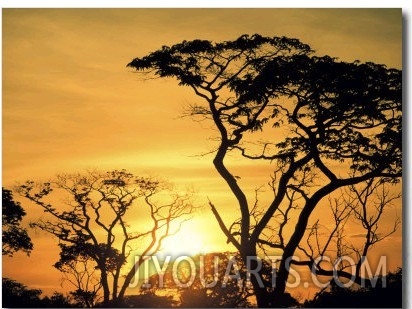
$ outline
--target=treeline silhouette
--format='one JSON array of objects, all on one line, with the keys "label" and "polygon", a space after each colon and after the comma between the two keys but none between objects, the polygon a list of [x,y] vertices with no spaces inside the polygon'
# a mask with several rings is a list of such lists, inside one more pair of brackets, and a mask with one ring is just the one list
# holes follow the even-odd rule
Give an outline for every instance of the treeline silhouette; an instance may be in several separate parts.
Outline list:
[{"label": "treeline silhouette", "polygon": [[[332,284],[328,290],[320,292],[312,299],[300,303],[290,296],[290,306],[306,308],[402,308],[402,271],[400,267],[397,271],[387,274],[385,278],[379,278],[375,287],[352,289],[354,288],[343,288]],[[178,307],[190,308],[255,307],[252,303],[243,301],[235,302],[233,295],[226,294],[224,289],[203,289],[195,284],[193,288],[179,290],[179,297],[171,295],[158,295],[156,289],[146,290],[141,290],[139,295],[126,295],[122,303],[111,304],[111,307],[138,308],[155,308]],[[52,296],[41,296],[42,292],[40,289],[32,289],[12,279],[3,278],[2,282],[3,302],[3,307],[12,308],[74,308],[83,307],[83,303],[78,301],[71,295],[66,296],[55,291]],[[103,307],[104,303],[97,303],[95,307]],[[386,287],[382,286],[382,280],[386,279]],[[239,300],[243,300],[240,293]]]},{"label": "treeline silhouette", "polygon": [[385,279],[386,281],[386,288],[382,283],[382,278],[378,279],[376,287],[361,288],[356,290],[341,287],[334,285],[327,291],[316,294],[314,299],[305,301],[302,307],[315,308],[386,308],[402,308],[402,268],[400,268],[396,271],[388,274]]},{"label": "treeline silhouette", "polygon": [[60,293],[56,292],[50,297],[46,296],[42,297],[41,298],[42,290],[38,289],[31,289],[23,284],[11,279],[7,278],[2,278],[2,308],[55,308],[76,307],[76,304],[72,302],[69,298]]}]

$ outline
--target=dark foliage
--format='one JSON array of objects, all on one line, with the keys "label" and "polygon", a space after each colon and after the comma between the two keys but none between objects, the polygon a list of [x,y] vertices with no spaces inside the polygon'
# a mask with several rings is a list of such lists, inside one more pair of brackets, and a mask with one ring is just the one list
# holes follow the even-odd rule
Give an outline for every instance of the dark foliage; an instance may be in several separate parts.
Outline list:
[{"label": "dark foliage", "polygon": [[24,285],[20,283],[10,279],[6,278],[2,278],[2,297],[3,301],[2,306],[5,307],[19,308],[30,307],[40,307],[41,302],[40,297],[42,291],[38,289],[29,289]]},{"label": "dark foliage", "polygon": [[13,200],[13,196],[11,191],[4,188],[2,188],[2,255],[7,255],[11,256],[17,251],[21,250],[29,255],[29,254],[33,248],[33,245],[29,236],[26,229],[22,228],[20,224],[23,218],[26,214],[20,203]]},{"label": "dark foliage", "polygon": [[61,294],[56,292],[50,297],[46,296],[47,297],[41,298],[40,296],[42,292],[40,289],[31,289],[20,283],[14,280],[7,278],[2,278],[2,307],[5,308],[62,308],[73,307],[73,305],[68,298]]},{"label": "dark foliage", "polygon": [[386,277],[386,286],[382,285],[382,278],[378,281],[376,286],[355,290],[348,288],[344,288],[334,285],[330,291],[325,291],[317,294],[313,300],[307,301],[304,303],[304,307],[317,308],[397,308],[402,308],[402,269],[400,269],[394,273],[389,273]]},{"label": "dark foliage", "polygon": [[150,293],[144,293],[139,295],[135,295],[125,296],[123,307],[132,308],[168,308],[177,306],[177,301],[171,296],[160,296],[149,292]]},{"label": "dark foliage", "polygon": [[82,307],[81,304],[77,303],[72,303],[69,298],[60,293],[56,292],[54,292],[54,293],[51,297],[45,296],[41,301],[41,307],[46,308],[59,308],[78,307]]}]

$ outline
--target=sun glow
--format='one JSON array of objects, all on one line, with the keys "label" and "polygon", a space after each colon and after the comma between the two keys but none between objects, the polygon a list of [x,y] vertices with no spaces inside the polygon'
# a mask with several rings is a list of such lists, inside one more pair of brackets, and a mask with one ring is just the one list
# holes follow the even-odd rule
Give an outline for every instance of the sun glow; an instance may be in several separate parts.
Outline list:
[{"label": "sun glow", "polygon": [[184,255],[189,256],[193,256],[198,254],[207,252],[207,248],[205,247],[204,238],[201,233],[192,230],[188,231],[183,230],[178,233],[165,239],[162,243],[161,249],[158,253],[165,256],[170,255],[173,257],[183,256]]}]

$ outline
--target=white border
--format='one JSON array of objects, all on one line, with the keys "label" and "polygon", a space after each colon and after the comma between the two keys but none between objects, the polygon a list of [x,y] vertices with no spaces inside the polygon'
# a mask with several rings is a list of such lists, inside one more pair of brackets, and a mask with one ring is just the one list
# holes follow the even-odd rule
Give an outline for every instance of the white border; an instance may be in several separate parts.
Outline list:
[{"label": "white border", "polygon": [[44,8],[48,7],[59,8],[67,8],[71,7],[82,8],[96,7],[101,8],[152,8],[156,7],[169,8],[182,8],[184,7],[199,8],[213,7],[220,8],[240,7],[245,8],[292,8],[296,7],[305,8],[371,8],[375,7],[384,8],[407,8],[407,0],[381,1],[374,1],[370,0],[364,1],[346,0],[343,4],[335,5],[329,1],[324,0],[308,1],[295,0],[281,1],[269,1],[257,0],[253,1],[247,0],[232,0],[212,1],[198,0],[194,1],[180,0],[171,1],[169,0],[141,0],[137,1],[123,0],[114,1],[112,0],[103,0],[98,2],[92,1],[83,1],[75,0],[69,1],[65,0],[55,1],[39,0],[35,1],[19,0],[2,0],[1,7],[7,8],[24,8],[37,7]]}]

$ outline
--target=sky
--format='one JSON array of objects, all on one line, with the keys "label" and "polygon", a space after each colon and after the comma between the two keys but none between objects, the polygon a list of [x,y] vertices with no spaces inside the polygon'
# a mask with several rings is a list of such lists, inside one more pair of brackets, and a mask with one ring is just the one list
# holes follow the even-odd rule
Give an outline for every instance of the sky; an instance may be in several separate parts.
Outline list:
[{"label": "sky", "polygon": [[[11,187],[28,179],[44,180],[62,172],[80,171],[90,168],[108,170],[125,168],[133,172],[164,177],[180,186],[189,186],[195,188],[199,205],[204,206],[184,229],[186,233],[196,226],[204,250],[230,249],[222,239],[219,228],[207,206],[207,197],[213,199],[217,205],[224,205],[233,201],[225,193],[227,188],[212,167],[212,155],[203,155],[213,149],[213,132],[208,124],[181,117],[185,106],[199,99],[187,88],[180,88],[173,80],[141,81],[133,71],[125,67],[133,58],[140,57],[165,45],[198,38],[218,41],[234,39],[243,34],[254,34],[295,37],[308,44],[320,55],[330,55],[345,61],[371,61],[402,70],[402,14],[400,9],[111,9],[20,9],[2,8],[2,72],[3,76],[2,93],[2,182],[4,187]],[[3,258],[3,275],[50,292],[60,285],[60,274],[51,267],[58,257],[57,242],[44,234],[30,231],[35,247],[30,258],[20,254],[11,259]],[[390,260],[391,267],[400,266],[401,234],[400,230],[390,243],[383,244],[382,250],[390,249],[393,254]],[[252,182],[265,182],[264,172],[251,166],[239,165]],[[27,218],[36,218],[37,213],[30,209]],[[231,213],[224,213],[224,218],[231,219]]]}]

